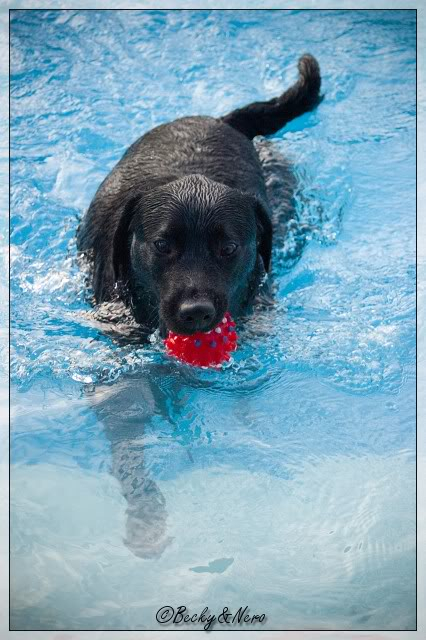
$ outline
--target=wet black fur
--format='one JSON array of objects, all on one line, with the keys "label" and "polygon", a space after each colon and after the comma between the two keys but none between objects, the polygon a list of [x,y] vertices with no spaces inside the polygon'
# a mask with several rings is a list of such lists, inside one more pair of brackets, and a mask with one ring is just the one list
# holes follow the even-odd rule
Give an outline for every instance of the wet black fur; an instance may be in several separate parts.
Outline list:
[{"label": "wet black fur", "polygon": [[[288,121],[315,107],[320,99],[320,70],[315,58],[307,54],[299,60],[299,80],[281,96],[267,102],[252,103],[219,119],[201,116],[182,118],[149,131],[132,145],[100,186],[78,231],[78,249],[93,259],[93,287],[96,304],[120,297],[131,307],[138,323],[149,331],[159,326],[163,333],[168,329],[187,333],[179,317],[180,304],[188,300],[209,300],[216,311],[210,325],[214,326],[228,309],[236,317],[250,306],[263,276],[271,267],[272,227],[262,167],[252,142],[254,136],[271,134],[283,127]],[[171,251],[167,255],[159,253],[154,242],[163,238],[169,240]],[[221,255],[224,245],[233,241],[238,247],[232,256]]]}]

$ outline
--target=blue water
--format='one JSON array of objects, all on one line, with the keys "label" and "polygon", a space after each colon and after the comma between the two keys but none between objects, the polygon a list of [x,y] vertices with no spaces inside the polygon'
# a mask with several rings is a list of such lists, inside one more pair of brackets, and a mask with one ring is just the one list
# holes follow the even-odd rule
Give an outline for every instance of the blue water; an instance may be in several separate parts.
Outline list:
[{"label": "blue water", "polygon": [[[13,11],[11,27],[12,405],[11,460],[11,591],[12,629],[159,629],[154,615],[162,605],[186,605],[191,613],[249,606],[251,614],[267,614],[263,629],[414,629],[415,621],[415,11],[295,11]],[[277,95],[296,78],[296,59],[307,50],[321,61],[325,99],[317,110],[296,120],[271,138],[273,154],[284,154],[298,178],[294,219],[284,244],[275,243],[274,260],[275,307],[239,322],[241,344],[231,364],[222,371],[203,371],[168,361],[157,334],[148,346],[122,342],[131,324],[125,313],[119,326],[111,324],[111,307],[93,309],[87,302],[84,270],[76,262],[75,227],[100,183],[131,142],[155,125],[189,114],[219,115],[251,101]],[[279,214],[281,192],[270,175],[268,181]],[[122,494],[132,482],[134,492],[128,501]]]}]

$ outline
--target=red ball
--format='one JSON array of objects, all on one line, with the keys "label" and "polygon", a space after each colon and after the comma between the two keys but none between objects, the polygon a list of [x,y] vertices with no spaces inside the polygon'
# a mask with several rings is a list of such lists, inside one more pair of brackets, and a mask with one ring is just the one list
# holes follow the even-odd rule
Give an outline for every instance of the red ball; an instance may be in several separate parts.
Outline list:
[{"label": "red ball", "polygon": [[208,332],[197,332],[191,335],[181,335],[170,331],[164,342],[165,343],[168,354],[177,358],[182,361],[195,366],[201,366],[206,367],[213,366],[217,366],[230,359],[230,352],[237,348],[237,335],[235,329],[235,324],[228,312],[226,312],[224,317],[220,323],[213,329]]}]

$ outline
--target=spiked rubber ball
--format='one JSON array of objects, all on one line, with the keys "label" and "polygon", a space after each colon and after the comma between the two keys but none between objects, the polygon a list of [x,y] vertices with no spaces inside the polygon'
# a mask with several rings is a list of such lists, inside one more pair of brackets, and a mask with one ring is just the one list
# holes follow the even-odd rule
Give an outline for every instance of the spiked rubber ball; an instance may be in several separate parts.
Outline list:
[{"label": "spiked rubber ball", "polygon": [[216,367],[230,359],[230,352],[237,348],[237,335],[235,329],[235,324],[228,312],[226,312],[224,317],[219,324],[208,332],[197,332],[191,335],[181,335],[170,331],[165,341],[166,348],[169,355],[173,356],[182,361],[191,365],[205,367]]}]

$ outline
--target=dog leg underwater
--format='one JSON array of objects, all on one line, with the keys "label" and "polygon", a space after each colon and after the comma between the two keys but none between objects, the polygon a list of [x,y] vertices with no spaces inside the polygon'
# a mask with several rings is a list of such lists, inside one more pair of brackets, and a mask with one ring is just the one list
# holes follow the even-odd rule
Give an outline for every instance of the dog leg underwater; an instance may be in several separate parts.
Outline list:
[{"label": "dog leg underwater", "polygon": [[92,408],[103,426],[107,437],[111,445],[111,471],[120,484],[121,491],[127,503],[126,516],[126,533],[124,542],[131,552],[137,556],[146,559],[159,558],[172,539],[167,534],[167,509],[165,499],[157,484],[151,477],[146,467],[144,433],[152,418],[161,413],[167,421],[166,397],[153,372],[144,371],[137,376],[131,377],[108,388],[101,388],[91,396]]}]

